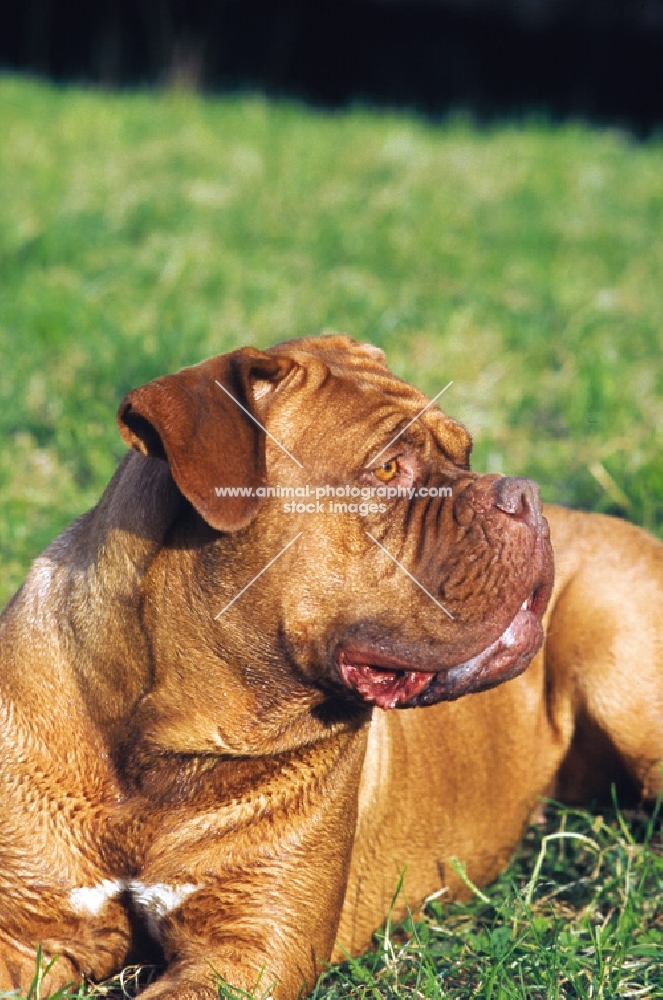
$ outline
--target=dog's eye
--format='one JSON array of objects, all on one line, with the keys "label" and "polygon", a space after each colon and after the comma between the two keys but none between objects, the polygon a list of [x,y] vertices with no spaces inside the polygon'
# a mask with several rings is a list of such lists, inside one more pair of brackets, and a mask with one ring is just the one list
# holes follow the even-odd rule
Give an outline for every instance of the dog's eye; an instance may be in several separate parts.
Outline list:
[{"label": "dog's eye", "polygon": [[388,482],[394,478],[398,471],[398,463],[396,459],[392,459],[381,466],[374,470],[374,474],[381,482]]}]

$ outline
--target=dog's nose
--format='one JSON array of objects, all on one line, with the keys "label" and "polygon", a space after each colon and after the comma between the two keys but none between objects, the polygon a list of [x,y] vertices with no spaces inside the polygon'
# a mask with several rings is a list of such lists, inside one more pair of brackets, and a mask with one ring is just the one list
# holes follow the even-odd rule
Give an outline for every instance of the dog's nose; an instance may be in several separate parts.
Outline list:
[{"label": "dog's nose", "polygon": [[542,512],[540,493],[538,484],[529,479],[521,477],[504,477],[494,482],[495,506],[516,519],[524,521],[536,528],[540,523]]}]

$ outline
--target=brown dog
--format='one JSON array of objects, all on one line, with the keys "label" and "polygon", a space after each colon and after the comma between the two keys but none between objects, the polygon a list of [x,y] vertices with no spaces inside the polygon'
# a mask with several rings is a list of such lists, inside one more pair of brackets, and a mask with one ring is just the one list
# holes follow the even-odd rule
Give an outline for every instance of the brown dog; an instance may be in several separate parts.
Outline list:
[{"label": "brown dog", "polygon": [[26,988],[33,977],[36,945],[58,958],[46,988],[83,977],[104,978],[159,945],[168,967],[145,997],[213,997],[211,967],[242,989],[273,982],[275,998],[296,998],[339,945],[358,952],[384,917],[400,871],[407,865],[406,894],[412,903],[446,884],[452,895],[463,890],[447,859],[460,857],[474,883],[486,883],[505,865],[539,796],[548,791],[577,802],[599,794],[619,778],[647,797],[658,793],[663,752],[663,546],[634,527],[609,518],[548,509],[557,569],[548,618],[541,622],[552,588],[551,548],[535,485],[528,481],[469,472],[470,439],[464,429],[387,371],[380,351],[339,336],[285,343],[265,352],[244,348],[129,392],[119,411],[120,432],[136,451],[125,458],[98,505],[65,531],[36,562],[1,618],[0,988]]}]

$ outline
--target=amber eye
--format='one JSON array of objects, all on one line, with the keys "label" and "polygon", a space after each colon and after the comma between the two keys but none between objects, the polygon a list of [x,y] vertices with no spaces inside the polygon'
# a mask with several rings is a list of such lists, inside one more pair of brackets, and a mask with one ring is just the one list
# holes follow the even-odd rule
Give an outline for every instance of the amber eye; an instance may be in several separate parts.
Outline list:
[{"label": "amber eye", "polygon": [[388,482],[394,478],[398,471],[398,464],[396,459],[392,459],[376,469],[374,471],[375,476],[382,482]]}]

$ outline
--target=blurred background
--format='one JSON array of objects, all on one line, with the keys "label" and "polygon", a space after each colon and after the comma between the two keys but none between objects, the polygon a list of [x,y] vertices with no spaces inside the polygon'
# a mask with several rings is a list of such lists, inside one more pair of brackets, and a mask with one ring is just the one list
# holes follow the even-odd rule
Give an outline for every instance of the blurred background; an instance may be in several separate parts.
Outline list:
[{"label": "blurred background", "polygon": [[660,122],[663,87],[663,0],[293,0],[103,0],[85,5],[75,0],[4,0],[0,13],[0,64],[60,80],[119,86],[171,83],[215,90],[261,88],[272,94],[295,96],[331,107],[355,100],[411,106],[435,114],[461,105],[483,118],[538,109],[557,116],[579,115],[626,124],[645,134]]},{"label": "blurred background", "polygon": [[96,502],[125,448],[115,428],[115,409],[127,389],[214,353],[326,330],[340,330],[383,347],[394,371],[432,395],[453,378],[444,406],[474,434],[474,469],[534,476],[549,500],[628,518],[663,536],[663,341],[663,0],[369,0],[306,2],[298,0],[103,0],[85,5],[69,0],[3,0],[0,14],[0,601],[20,583],[30,560],[75,516]]}]

